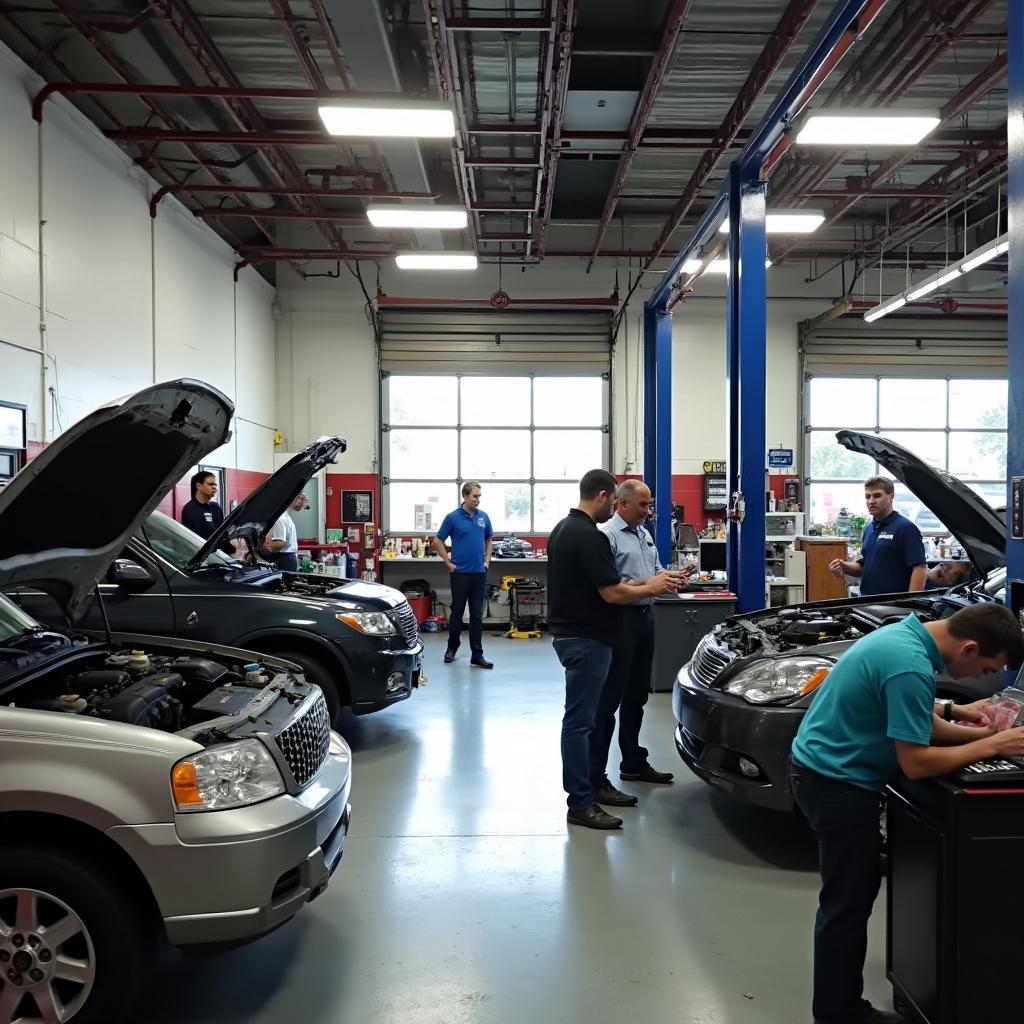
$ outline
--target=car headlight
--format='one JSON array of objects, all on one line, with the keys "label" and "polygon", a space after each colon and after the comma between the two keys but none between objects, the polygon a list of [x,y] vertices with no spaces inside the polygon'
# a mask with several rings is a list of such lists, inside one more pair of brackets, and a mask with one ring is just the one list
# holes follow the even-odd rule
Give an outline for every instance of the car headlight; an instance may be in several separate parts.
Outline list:
[{"label": "car headlight", "polygon": [[796,656],[762,661],[739,672],[724,688],[724,692],[739,696],[752,704],[766,704],[796,697],[815,673],[831,668],[833,661],[818,657]]},{"label": "car headlight", "polygon": [[392,635],[397,633],[397,628],[389,616],[381,612],[353,612],[349,613],[337,613],[335,617],[360,632],[375,635]]},{"label": "car headlight", "polygon": [[212,747],[178,762],[171,771],[172,790],[178,811],[206,811],[233,808],[259,802],[286,792],[282,776],[270,753],[258,739],[248,739]]}]

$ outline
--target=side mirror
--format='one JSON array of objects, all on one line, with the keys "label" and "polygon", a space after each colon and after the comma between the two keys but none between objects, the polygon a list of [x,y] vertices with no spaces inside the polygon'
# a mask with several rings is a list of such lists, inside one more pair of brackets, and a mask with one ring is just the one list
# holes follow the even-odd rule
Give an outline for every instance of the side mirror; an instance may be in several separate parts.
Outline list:
[{"label": "side mirror", "polygon": [[153,582],[153,577],[143,566],[133,560],[125,558],[117,558],[108,571],[107,578],[109,582],[130,591],[146,590]]}]

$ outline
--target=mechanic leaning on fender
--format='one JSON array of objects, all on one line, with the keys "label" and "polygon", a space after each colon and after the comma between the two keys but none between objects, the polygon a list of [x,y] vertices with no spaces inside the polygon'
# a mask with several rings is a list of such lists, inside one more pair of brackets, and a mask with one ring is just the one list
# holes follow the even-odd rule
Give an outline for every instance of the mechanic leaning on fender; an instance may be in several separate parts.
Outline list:
[{"label": "mechanic leaning on fender", "polygon": [[920,591],[925,588],[927,570],[924,546],[920,532],[916,526],[893,508],[894,490],[893,480],[877,476],[868,479],[864,484],[866,505],[871,519],[863,531],[861,557],[855,561],[833,560],[828,567],[835,576],[847,575],[861,578],[860,591],[862,595],[884,594]]},{"label": "mechanic leaning on fender", "polygon": [[[814,934],[813,1016],[815,1024],[881,1024],[903,1022],[902,1016],[873,1008],[863,997],[863,970],[867,946],[867,924],[881,881],[879,819],[883,789],[899,769],[912,780],[943,775],[985,758],[1024,755],[1024,727],[997,732],[951,724],[934,713],[934,674],[943,670],[955,679],[993,674],[1024,659],[1024,642],[1017,618],[1002,604],[988,603],[964,608],[947,619],[923,623],[913,614],[858,640],[833,667],[803,719],[792,747],[789,781],[795,801],[817,835],[822,882]],[[965,718],[977,712],[981,702],[963,709]]]}]

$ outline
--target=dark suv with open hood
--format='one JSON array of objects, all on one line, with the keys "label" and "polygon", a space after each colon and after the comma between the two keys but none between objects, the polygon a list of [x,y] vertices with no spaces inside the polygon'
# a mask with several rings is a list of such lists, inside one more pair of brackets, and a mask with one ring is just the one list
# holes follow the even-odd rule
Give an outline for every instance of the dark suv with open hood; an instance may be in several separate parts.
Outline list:
[{"label": "dark suv with open hood", "polygon": [[[196,949],[235,943],[259,937],[285,922],[322,891],[340,860],[350,818],[351,754],[344,740],[330,729],[324,696],[290,663],[211,643],[105,630],[95,633],[45,628],[4,596],[0,598],[0,1023],[121,1024],[143,986],[158,937]],[[194,380],[155,385],[96,411],[69,428],[0,492],[0,590],[27,585],[50,595],[70,622],[92,599],[93,586],[139,525],[183,472],[228,440],[232,405],[223,394]],[[116,467],[126,467],[120,502],[109,502],[109,482]]]},{"label": "dark suv with open hood", "polygon": [[[100,583],[106,614],[113,628],[235,645],[282,657],[301,666],[307,678],[322,687],[333,723],[344,705],[358,715],[376,711],[408,698],[419,682],[422,651],[416,620],[404,595],[391,587],[355,580],[341,580],[317,574],[282,571],[255,556],[257,546],[309,479],[346,449],[344,439],[325,436],[297,454],[239,504],[207,541],[158,511],[150,513]],[[54,621],[57,610],[40,592],[15,595],[19,603],[42,621]],[[84,623],[95,629],[102,625],[101,610],[95,604],[86,610]],[[238,541],[238,557],[226,555],[222,548]],[[128,459],[122,461],[129,478],[138,468]],[[72,515],[89,515],[78,502]],[[65,493],[75,493],[74,485],[64,480]],[[86,465],[77,472],[95,472]]]},{"label": "dark suv with open hood", "polygon": [[[970,488],[945,472],[933,468],[896,443],[876,435],[843,430],[836,437],[847,448],[870,456],[913,492],[953,534],[970,557],[977,574],[977,581],[947,590],[872,596],[768,609],[728,619],[702,639],[689,663],[679,671],[673,690],[673,706],[677,724],[674,742],[683,761],[704,781],[735,798],[769,808],[791,811],[793,804],[787,781],[787,759],[802,717],[815,695],[811,682],[816,673],[829,669],[843,652],[860,637],[915,612],[924,622],[945,618],[966,605],[1002,599],[1005,586],[1005,524],[998,514]],[[996,677],[954,680],[941,674],[936,680],[937,694],[966,702],[988,696],[1001,686]]]}]

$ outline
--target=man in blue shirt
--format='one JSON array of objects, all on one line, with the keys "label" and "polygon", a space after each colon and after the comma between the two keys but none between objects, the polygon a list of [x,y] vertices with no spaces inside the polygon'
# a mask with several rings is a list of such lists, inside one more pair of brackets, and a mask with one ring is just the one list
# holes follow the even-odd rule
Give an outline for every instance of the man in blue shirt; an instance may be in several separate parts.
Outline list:
[{"label": "man in blue shirt", "polygon": [[[489,517],[480,509],[481,485],[474,481],[466,481],[461,488],[463,503],[446,516],[432,541],[434,548],[444,561],[451,575],[452,606],[448,627],[448,642],[444,660],[447,665],[453,662],[460,644],[463,615],[468,602],[470,614],[471,665],[490,670],[494,665],[484,657],[482,645],[482,628],[486,578],[491,556],[490,540],[493,532]],[[450,557],[444,542],[451,537]]]},{"label": "man in blue shirt", "polygon": [[934,713],[934,673],[945,670],[954,679],[999,673],[1005,665],[1018,665],[1024,656],[1024,643],[1017,619],[1004,605],[992,602],[966,607],[945,620],[923,623],[914,615],[858,640],[831,670],[802,721],[792,748],[789,781],[795,801],[817,835],[822,883],[815,926],[813,1018],[816,1024],[897,1024],[904,1017],[876,1009],[863,999],[863,969],[867,947],[867,924],[881,881],[879,815],[883,789],[899,770],[912,779],[940,776],[987,757],[1024,755],[1024,728],[997,733],[948,723]]},{"label": "man in blue shirt", "polygon": [[884,477],[872,477],[865,482],[865,500],[871,519],[863,532],[861,557],[854,561],[835,559],[828,567],[835,576],[861,577],[860,591],[862,595],[899,593],[924,590],[927,571],[924,547],[920,532],[914,524],[893,509],[894,493],[893,481]]}]

